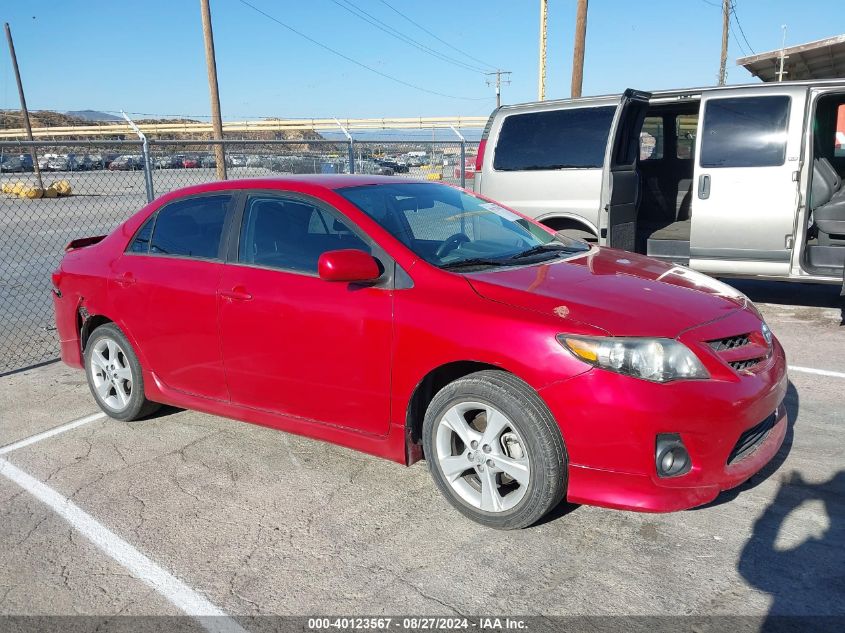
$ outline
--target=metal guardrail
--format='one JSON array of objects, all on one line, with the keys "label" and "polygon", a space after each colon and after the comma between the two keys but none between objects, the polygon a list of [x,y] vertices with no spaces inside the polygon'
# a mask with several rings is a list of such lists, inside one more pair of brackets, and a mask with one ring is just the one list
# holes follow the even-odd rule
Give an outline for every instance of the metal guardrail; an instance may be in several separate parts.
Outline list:
[{"label": "metal guardrail", "polygon": [[73,193],[69,197],[49,199],[24,199],[0,193],[0,324],[0,376],[56,358],[58,354],[49,277],[60,261],[65,244],[75,238],[109,232],[154,197],[179,188],[216,180],[213,145],[224,145],[229,178],[271,177],[286,174],[339,173],[390,173],[387,161],[402,155],[407,164],[392,171],[395,177],[443,181],[464,186],[474,175],[468,164],[477,145],[461,138],[454,141],[407,139],[380,141],[360,141],[350,137],[346,140],[164,140],[158,139],[106,140],[0,141],[0,184],[19,182],[30,185],[35,181],[20,157],[35,149],[41,163],[45,187],[53,180],[69,180]]},{"label": "metal guardrail", "polygon": [[[434,117],[346,119],[267,119],[223,122],[223,133],[303,131],[336,131],[339,124],[350,131],[363,130],[403,130],[452,129],[482,129],[487,122],[488,116],[457,117]],[[135,131],[125,122],[109,123],[94,125],[39,127],[31,129],[35,138],[90,137],[133,135]],[[185,133],[209,135],[213,133],[212,124],[204,122],[183,122],[149,123],[139,121],[137,125],[145,135]],[[9,128],[0,131],[0,139],[22,139],[26,137],[25,128]]]}]

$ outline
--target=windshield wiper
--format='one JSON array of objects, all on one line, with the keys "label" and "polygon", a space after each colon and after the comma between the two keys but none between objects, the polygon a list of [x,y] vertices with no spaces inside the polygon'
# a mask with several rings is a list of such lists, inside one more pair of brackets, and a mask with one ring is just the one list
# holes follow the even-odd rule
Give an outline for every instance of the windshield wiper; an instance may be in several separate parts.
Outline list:
[{"label": "windshield wiper", "polygon": [[446,263],[441,265],[440,268],[446,270],[473,267],[488,266],[502,266],[507,264],[499,259],[482,258],[478,257]]},{"label": "windshield wiper", "polygon": [[508,257],[511,260],[520,259],[544,253],[556,253],[561,252],[570,253],[581,252],[581,250],[569,247],[563,244],[551,242],[538,245],[521,252],[515,254]]}]

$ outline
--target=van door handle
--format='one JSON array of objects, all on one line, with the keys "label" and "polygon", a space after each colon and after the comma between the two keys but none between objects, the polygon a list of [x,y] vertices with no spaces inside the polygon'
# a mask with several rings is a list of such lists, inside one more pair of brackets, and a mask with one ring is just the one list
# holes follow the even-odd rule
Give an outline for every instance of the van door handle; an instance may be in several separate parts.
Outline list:
[{"label": "van door handle", "polygon": [[230,301],[236,300],[241,301],[247,301],[252,300],[253,296],[249,293],[241,286],[237,286],[228,291],[218,291],[221,297]]},{"label": "van door handle", "polygon": [[706,174],[702,174],[699,179],[698,188],[698,195],[699,199],[708,199],[710,194],[710,175]]}]

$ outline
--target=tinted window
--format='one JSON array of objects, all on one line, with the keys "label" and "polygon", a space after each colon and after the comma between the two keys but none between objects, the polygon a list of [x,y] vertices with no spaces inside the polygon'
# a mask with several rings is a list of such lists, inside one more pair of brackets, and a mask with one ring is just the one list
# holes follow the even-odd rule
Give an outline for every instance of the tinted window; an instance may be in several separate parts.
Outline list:
[{"label": "tinted window", "polygon": [[834,157],[845,157],[845,104],[840,104],[837,109],[836,124],[834,135]]},{"label": "tinted window", "polygon": [[705,111],[700,163],[702,167],[735,167],[774,166],[783,164],[785,156],[789,103],[789,98],[784,96],[715,99],[707,102]]},{"label": "tinted window", "polygon": [[651,116],[645,118],[643,124],[640,136],[640,147],[639,158],[641,161],[648,160],[658,160],[663,158],[664,146],[664,122],[662,116]]},{"label": "tinted window", "polygon": [[676,117],[675,122],[676,140],[677,138],[676,156],[680,159],[689,159],[693,157],[698,123],[698,113],[694,114],[681,114]]},{"label": "tinted window", "polygon": [[610,127],[616,107],[597,107],[531,113],[508,116],[503,122],[494,156],[494,169],[504,171],[574,168],[600,168],[603,164]]},{"label": "tinted window", "polygon": [[153,214],[141,227],[137,232],[128,249],[129,252],[138,253],[147,253],[149,250],[150,238],[152,234],[153,228],[155,222],[156,214]]},{"label": "tinted window", "polygon": [[230,196],[226,195],[197,197],[172,203],[159,210],[152,237],[151,252],[155,253],[213,259],[218,257],[219,247]]},{"label": "tinted window", "polygon": [[341,219],[325,210],[305,202],[266,196],[250,196],[244,213],[239,250],[239,262],[317,274],[317,261],[324,252],[340,249],[356,249],[370,253],[370,247]]}]

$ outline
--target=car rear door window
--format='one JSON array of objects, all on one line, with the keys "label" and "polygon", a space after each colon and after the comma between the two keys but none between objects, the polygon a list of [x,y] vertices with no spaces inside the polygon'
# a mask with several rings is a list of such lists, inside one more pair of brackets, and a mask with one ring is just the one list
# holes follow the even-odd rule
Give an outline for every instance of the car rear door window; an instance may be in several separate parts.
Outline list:
[{"label": "car rear door window", "polygon": [[341,249],[355,249],[370,253],[370,246],[356,233],[351,229],[348,222],[325,209],[300,200],[258,195],[249,197],[244,211],[239,244],[238,261],[242,263],[307,273],[316,275],[319,256],[326,252]]},{"label": "car rear door window", "polygon": [[151,242],[150,253],[208,259],[219,258],[220,243],[231,195],[213,195],[185,199],[167,205],[158,211]]},{"label": "car rear door window", "polygon": [[790,98],[785,96],[751,97],[715,99],[707,101],[705,108],[700,161],[701,167],[761,167],[783,165],[785,157]]},{"label": "car rear door window", "polygon": [[128,251],[132,253],[148,253],[149,250],[150,240],[155,222],[156,214],[154,214],[149,218],[148,218],[136,233],[134,238],[130,244]]},{"label": "car rear door window", "polygon": [[578,108],[510,115],[503,122],[495,150],[493,168],[499,171],[548,170],[570,168],[599,168],[603,165],[610,128],[615,111],[615,106]]}]

